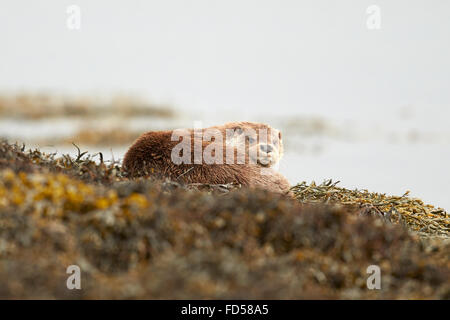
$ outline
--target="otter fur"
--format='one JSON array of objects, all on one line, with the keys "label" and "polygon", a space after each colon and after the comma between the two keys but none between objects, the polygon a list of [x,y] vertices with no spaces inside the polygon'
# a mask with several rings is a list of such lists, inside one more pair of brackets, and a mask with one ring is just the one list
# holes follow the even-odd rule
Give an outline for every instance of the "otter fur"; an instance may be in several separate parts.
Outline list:
[{"label": "otter fur", "polygon": [[[217,184],[237,183],[245,187],[263,189],[278,193],[286,193],[290,186],[286,178],[273,168],[282,155],[281,133],[267,125],[253,122],[234,122],[219,126],[214,126],[196,131],[192,129],[185,129],[177,132],[188,138],[188,147],[191,151],[200,145],[200,153],[202,154],[209,149],[212,150],[211,155],[216,156],[215,160],[223,160],[210,163],[204,159],[196,160],[194,152],[190,152],[182,163],[177,163],[173,159],[174,151],[180,143],[180,139],[174,139],[175,130],[159,131],[152,131],[142,134],[132,145],[124,156],[123,166],[129,177],[151,176],[159,178],[165,178],[185,184],[194,183]],[[230,162],[226,157],[230,147],[233,151],[232,158],[237,161],[237,147],[246,147],[244,163]],[[258,129],[268,130],[268,142],[259,141]],[[225,139],[205,139],[208,132],[217,133]],[[242,134],[252,130],[257,132],[256,138],[248,139]],[[259,161],[249,154],[257,153],[265,160]],[[250,152],[252,148],[258,152]]]}]

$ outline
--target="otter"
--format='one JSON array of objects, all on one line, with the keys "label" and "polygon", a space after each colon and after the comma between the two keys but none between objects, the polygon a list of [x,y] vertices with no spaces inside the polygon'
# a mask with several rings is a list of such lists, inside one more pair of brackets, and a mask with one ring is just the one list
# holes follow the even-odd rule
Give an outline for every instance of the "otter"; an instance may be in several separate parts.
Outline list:
[{"label": "otter", "polygon": [[144,133],[133,143],[124,156],[123,167],[129,177],[151,176],[159,178],[165,178],[187,184],[192,183],[222,184],[237,183],[244,187],[264,189],[277,193],[287,193],[290,187],[289,183],[286,178],[273,168],[283,155],[283,147],[281,141],[281,132],[265,124],[249,122],[233,122],[222,125],[201,129],[185,129],[161,131],[152,131]]},{"label": "otter", "polygon": [[280,131],[266,124],[250,122],[232,122],[219,126],[215,126],[204,129],[204,133],[213,130],[219,130],[226,139],[225,144],[236,147],[235,151],[235,155],[238,155],[239,146],[243,146],[245,151],[246,163],[251,162],[264,167],[272,167],[276,165],[283,156],[283,151],[282,136]]}]

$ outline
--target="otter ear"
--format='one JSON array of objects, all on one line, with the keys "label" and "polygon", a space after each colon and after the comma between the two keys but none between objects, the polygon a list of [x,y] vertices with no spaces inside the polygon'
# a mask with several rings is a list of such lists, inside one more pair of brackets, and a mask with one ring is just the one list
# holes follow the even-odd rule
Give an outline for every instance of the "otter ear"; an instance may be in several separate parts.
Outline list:
[{"label": "otter ear", "polygon": [[233,130],[234,130],[234,134],[236,135],[240,135],[242,134],[244,130],[240,127],[234,127]]},{"label": "otter ear", "polygon": [[238,126],[234,127],[233,127],[231,132],[231,136],[233,139],[237,139],[241,136],[243,135],[244,131],[242,127],[236,127]]},{"label": "otter ear", "polygon": [[240,140],[244,132],[243,128],[236,126],[234,127],[229,128],[231,129],[227,129],[227,143],[231,143],[233,144]]}]

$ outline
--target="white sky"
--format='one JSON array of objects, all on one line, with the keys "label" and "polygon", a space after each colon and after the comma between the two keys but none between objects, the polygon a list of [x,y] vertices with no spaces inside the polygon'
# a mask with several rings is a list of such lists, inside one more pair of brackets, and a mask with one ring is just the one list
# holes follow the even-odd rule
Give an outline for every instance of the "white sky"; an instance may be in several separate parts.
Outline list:
[{"label": "white sky", "polygon": [[[310,113],[322,115],[353,117],[379,108],[386,110],[411,105],[419,108],[434,108],[438,120],[440,111],[447,115],[450,103],[450,0],[329,1],[319,0],[302,1],[292,0],[190,0],[126,1],[0,0],[0,90],[54,89],[70,93],[132,91],[162,102],[171,102],[182,108],[209,111],[228,110],[246,113]],[[80,5],[82,16],[80,31],[71,31],[66,28],[66,7],[72,4]],[[368,30],[366,26],[366,8],[374,4],[381,8],[381,30]]]}]

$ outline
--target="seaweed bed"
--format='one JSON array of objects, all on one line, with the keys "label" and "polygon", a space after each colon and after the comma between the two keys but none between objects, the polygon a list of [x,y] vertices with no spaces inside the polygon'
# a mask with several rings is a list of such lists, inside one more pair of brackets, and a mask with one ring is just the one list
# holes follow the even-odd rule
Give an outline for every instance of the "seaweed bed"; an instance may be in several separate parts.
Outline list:
[{"label": "seaweed bed", "polygon": [[[408,196],[394,197],[338,187],[329,180],[320,185],[302,183],[292,188],[293,197],[270,194],[264,191],[247,190],[230,185],[217,186],[201,185],[183,186],[170,181],[128,180],[119,163],[104,163],[101,154],[92,156],[79,152],[78,157],[48,155],[2,141],[0,145],[0,298],[44,298],[83,299],[104,298],[194,299],[212,298],[259,299],[355,299],[450,298],[449,267],[449,217],[443,209],[436,209]],[[68,290],[66,267],[76,264],[81,268],[81,290]],[[381,272],[381,290],[368,290],[366,268],[371,265],[379,265]]]},{"label": "seaweed bed", "polygon": [[22,93],[20,94],[0,94],[0,117],[4,118],[23,119],[31,119],[35,120],[59,117],[67,117],[89,119],[102,119],[107,115],[112,115],[123,118],[141,116],[148,116],[166,118],[170,118],[175,116],[175,112],[168,105],[157,105],[148,103],[132,96],[118,96],[108,99],[97,98],[90,96],[74,98],[75,97],[60,96],[53,94],[40,94]]}]

